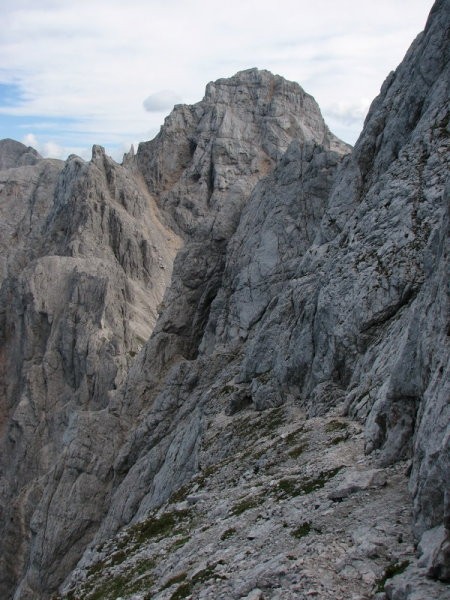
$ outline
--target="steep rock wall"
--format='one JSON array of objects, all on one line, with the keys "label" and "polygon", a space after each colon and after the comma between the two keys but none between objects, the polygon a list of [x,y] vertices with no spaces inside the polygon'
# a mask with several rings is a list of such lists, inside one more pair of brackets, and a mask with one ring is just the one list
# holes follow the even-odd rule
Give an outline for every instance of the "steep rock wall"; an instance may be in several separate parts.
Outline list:
[{"label": "steep rock wall", "polygon": [[[0,293],[1,385],[1,500],[2,512],[1,557],[1,594],[7,598],[24,571],[31,572],[32,589],[56,585],[83,549],[100,519],[111,476],[108,458],[120,441],[121,427],[115,415],[106,411],[132,360],[150,334],[172,267],[173,257],[180,243],[178,237],[160,222],[158,211],[141,178],[110,161],[99,146],[94,148],[92,161],[86,162],[72,155],[66,162],[42,159],[19,143],[1,142],[1,164],[7,167],[0,172],[2,226],[2,285]],[[26,587],[18,596],[36,597]]]},{"label": "steep rock wall", "polygon": [[[303,405],[311,416],[325,413],[332,406],[342,404],[344,411],[365,424],[366,452],[375,452],[381,466],[409,457],[413,459],[411,482],[416,535],[448,521],[446,491],[448,476],[448,299],[442,288],[448,259],[447,234],[448,188],[448,1],[435,4],[424,33],[417,38],[398,70],[389,76],[373,105],[353,154],[346,158],[317,143],[292,144],[273,173],[258,184],[245,205],[236,230],[225,250],[222,266],[210,268],[207,258],[185,252],[178,256],[164,312],[151,339],[131,371],[127,383],[124,410],[131,410],[138,395],[146,408],[115,463],[119,485],[114,491],[108,514],[96,538],[98,542],[126,523],[142,518],[201,467],[219,461],[245,439],[219,439],[205,451],[202,435],[221,411],[232,413],[249,406],[259,410],[290,401]],[[183,287],[194,279],[198,292],[188,309]],[[191,317],[204,303],[211,308],[205,318]],[[193,333],[182,320],[185,314],[196,325]],[[433,431],[433,443],[426,441]],[[208,296],[209,285],[216,290]]]},{"label": "steep rock wall", "polygon": [[[136,156],[128,154],[120,167],[95,146],[89,164],[72,155],[65,164],[36,158],[36,165],[6,169],[2,174],[6,180],[4,212],[12,205],[11,191],[19,180],[26,182],[29,203],[25,203],[25,192],[17,193],[21,214],[10,226],[11,240],[2,289],[2,350],[4,373],[2,456],[2,505],[4,511],[2,589],[7,596],[16,587],[15,598],[46,597],[69,572],[97,530],[110,503],[110,495],[121,483],[127,467],[113,467],[117,454],[121,465],[128,450],[119,450],[128,432],[134,440],[140,417],[149,410],[148,387],[152,395],[173,363],[183,372],[178,360],[195,358],[213,299],[220,285],[227,243],[239,220],[240,213],[258,179],[270,170],[294,138],[317,141],[345,152],[349,150],[327,130],[315,101],[297,85],[264,71],[250,70],[208,86],[205,100],[194,106],[176,108],[154,141],[141,145]],[[118,503],[133,507],[145,497],[152,472],[149,468]],[[155,434],[164,438],[156,453],[159,465],[168,442],[166,422],[157,415]],[[152,502],[166,496],[178,481],[170,482],[163,469],[156,481],[159,490]],[[174,443],[172,452],[190,455],[190,433]],[[172,286],[161,303],[181,236],[185,245],[176,258]],[[133,361],[152,330],[158,306],[162,315],[149,346]],[[114,505],[122,513],[106,531],[114,530],[135,515]],[[36,212],[39,207],[39,219],[25,236],[24,228]],[[183,457],[180,472],[184,479],[191,471]],[[188,378],[179,397],[193,387],[193,380]],[[14,155],[27,155],[27,149],[14,146]],[[152,369],[142,368],[142,357],[152,361]],[[5,156],[11,153],[10,142],[2,144]],[[50,172],[43,186],[41,171]],[[174,415],[173,400],[165,413]],[[165,391],[171,397],[178,384]],[[177,411],[176,418],[183,419],[183,411]]]}]

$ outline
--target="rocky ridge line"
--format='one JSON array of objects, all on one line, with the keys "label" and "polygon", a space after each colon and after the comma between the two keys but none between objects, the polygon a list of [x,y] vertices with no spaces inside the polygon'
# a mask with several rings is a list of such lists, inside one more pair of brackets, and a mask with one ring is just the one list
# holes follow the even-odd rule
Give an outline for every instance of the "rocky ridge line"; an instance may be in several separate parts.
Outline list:
[{"label": "rocky ridge line", "polygon": [[[128,380],[125,402],[132,406],[138,392],[150,408],[121,451],[115,465],[119,477],[108,514],[95,540],[99,543],[129,521],[136,524],[200,469],[210,468],[246,443],[236,435],[217,439],[203,454],[201,441],[220,413],[233,414],[250,407],[259,410],[291,402],[304,406],[309,416],[322,415],[343,401],[345,412],[365,424],[365,448],[383,468],[412,456],[411,490],[413,496],[415,536],[421,539],[428,574],[446,580],[448,544],[446,482],[448,478],[448,382],[447,295],[444,289],[448,250],[448,43],[448,1],[435,4],[424,33],[417,38],[400,67],[388,78],[372,106],[354,152],[338,166],[339,158],[316,143],[292,144],[274,172],[255,187],[227,248],[221,282],[212,300],[198,353],[184,354],[177,351],[185,333],[178,331],[177,316],[185,313],[184,295],[176,293],[183,273],[175,269],[168,308]],[[400,583],[405,598],[416,591]],[[286,231],[293,235],[292,247],[283,239]],[[167,368],[158,364],[163,347]],[[90,563],[88,552],[79,566]],[[302,227],[306,215],[312,228]],[[207,273],[201,287],[210,282]]]},{"label": "rocky ridge line", "polygon": [[[93,195],[117,188],[112,173],[131,178],[153,204],[162,228],[184,238],[152,337],[115,383],[106,372],[98,397],[100,404],[78,414],[68,429],[70,444],[63,458],[40,441],[34,456],[47,460],[38,468],[25,461],[19,487],[7,496],[14,469],[5,464],[5,498],[20,498],[10,504],[25,531],[31,525],[31,540],[14,539],[18,527],[14,523],[7,538],[11,544],[7,585],[21,578],[15,598],[46,597],[72,567],[85,546],[89,546],[66,586],[67,590],[95,564],[97,548],[124,526],[138,527],[184,483],[245,451],[252,442],[237,428],[220,435],[223,415],[237,423],[248,412],[259,423],[258,411],[287,406],[302,407],[320,428],[328,412],[341,405],[344,413],[363,424],[368,467],[395,471],[397,462],[413,457],[410,484],[413,497],[415,534],[424,552],[418,567],[411,553],[409,570],[384,588],[390,598],[437,598],[443,589],[423,578],[424,574],[444,580],[448,577],[448,348],[448,297],[445,290],[448,261],[448,59],[449,1],[437,0],[424,32],[417,38],[401,66],[387,80],[371,109],[353,154],[330,135],[310,97],[299,88],[265,72],[251,70],[209,86],[203,104],[176,108],[155,140],[145,144],[119,169],[96,148],[92,159],[104,165],[106,178]],[[31,292],[14,281],[35,248],[25,248],[10,260],[2,294],[6,297],[16,294],[18,311],[5,310],[2,322],[7,344],[2,365],[11,374],[9,355],[20,365],[22,353],[16,322],[30,327],[23,381],[33,381],[43,349],[47,349],[48,327],[20,308]],[[95,249],[89,236],[82,235],[85,224],[97,222],[90,210],[80,209],[74,198],[86,198],[78,176],[69,179],[79,193],[64,197],[64,185],[57,188],[75,215],[76,231],[64,229],[64,210],[53,212],[54,233],[48,251],[63,255]],[[2,414],[9,440],[26,448],[29,414],[23,401]],[[87,276],[76,287],[73,305],[86,306],[88,314],[77,321],[102,327],[101,304],[91,313],[84,299],[96,295]],[[75,398],[85,401],[84,368],[70,362],[65,377],[78,373]],[[142,273],[127,263],[127,251],[113,254],[123,270]],[[124,345],[114,347],[112,365],[122,360]],[[406,490],[396,474],[394,488],[402,499]],[[311,463],[298,461],[306,471],[322,460],[320,453]],[[113,227],[119,247],[122,237],[120,225]],[[88,528],[80,531],[80,521],[88,515]],[[74,342],[85,335],[78,330],[71,334]],[[38,314],[52,314],[44,302]],[[17,396],[14,389],[5,391],[13,401]],[[55,556],[65,556],[65,562],[55,564]],[[287,99],[295,97],[292,111]],[[127,203],[128,193],[117,199]]]},{"label": "rocky ridge line", "polygon": [[[37,164],[2,170],[2,208],[5,213],[5,260],[1,313],[3,364],[2,504],[5,516],[2,537],[2,590],[7,597],[16,586],[15,598],[46,597],[71,569],[94,534],[108,505],[111,487],[121,479],[120,470],[110,468],[128,431],[135,428],[139,410],[146,410],[144,398],[123,379],[133,361],[131,372],[139,372],[140,360],[133,360],[153,327],[157,308],[164,313],[162,297],[182,235],[185,244],[174,266],[182,264],[183,278],[169,293],[184,296],[185,308],[179,315],[181,322],[167,332],[161,326],[158,360],[163,365],[168,354],[195,355],[212,298],[219,284],[227,240],[236,226],[243,205],[257,180],[273,166],[294,137],[313,138],[348,151],[326,128],[315,101],[298,86],[266,72],[250,70],[208,86],[204,101],[192,107],[177,107],[153,142],[141,145],[136,156],[128,155],[121,167],[108,158],[101,147],[95,147],[89,164],[74,155],[65,163],[37,158]],[[133,396],[133,403],[123,403],[121,386]],[[11,142],[5,141],[0,149],[5,156],[10,155]],[[153,159],[141,168],[150,146]],[[13,148],[18,154],[30,152],[19,144]]]}]

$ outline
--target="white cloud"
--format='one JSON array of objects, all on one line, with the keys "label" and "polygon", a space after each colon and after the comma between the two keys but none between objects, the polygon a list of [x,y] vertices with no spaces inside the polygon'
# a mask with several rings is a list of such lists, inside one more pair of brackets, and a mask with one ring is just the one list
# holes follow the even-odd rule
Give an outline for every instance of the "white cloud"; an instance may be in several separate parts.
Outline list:
[{"label": "white cloud", "polygon": [[143,103],[144,109],[148,112],[158,112],[170,110],[177,104],[181,102],[181,98],[174,91],[170,90],[162,90],[152,94],[145,99]]},{"label": "white cloud", "polygon": [[[38,3],[21,0],[2,7],[2,35],[0,39],[0,82],[18,84],[23,94],[20,102],[13,107],[0,106],[0,113],[46,121],[51,118],[72,119],[62,125],[57,136],[53,130],[46,141],[63,148],[97,143],[113,148],[155,136],[163,119],[162,110],[168,110],[180,98],[191,104],[201,99],[208,81],[230,76],[239,70],[254,66],[271,70],[299,83],[318,100],[325,114],[333,112],[333,122],[341,123],[351,143],[362,126],[362,115],[350,110],[377,94],[385,77],[400,61],[415,35],[423,28],[433,0],[394,0],[378,0],[376,6],[368,0],[280,0],[276,3],[265,0],[190,0],[127,0],[81,0],[77,3],[42,0]],[[42,127],[38,137],[44,141],[44,131]]]},{"label": "white cloud", "polygon": [[25,135],[22,139],[22,143],[27,146],[30,146],[36,150],[38,149],[39,144],[35,135],[31,133]]},{"label": "white cloud", "polygon": [[36,150],[45,158],[50,157],[50,158],[65,159],[71,154],[76,154],[87,160],[90,159],[91,155],[90,149],[82,146],[62,146],[55,142],[50,140],[41,141],[34,133],[29,133],[22,137],[21,142],[27,146],[30,146]]}]

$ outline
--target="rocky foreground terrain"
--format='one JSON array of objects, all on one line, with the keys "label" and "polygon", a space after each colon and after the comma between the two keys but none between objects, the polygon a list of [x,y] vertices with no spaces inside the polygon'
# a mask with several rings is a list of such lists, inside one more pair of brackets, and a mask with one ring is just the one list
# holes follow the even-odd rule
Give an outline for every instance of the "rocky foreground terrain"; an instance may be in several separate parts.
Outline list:
[{"label": "rocky foreground terrain", "polygon": [[74,599],[289,598],[424,600],[450,598],[450,480],[448,255],[449,197],[449,60],[450,0],[437,0],[427,23],[397,70],[389,75],[370,110],[357,145],[352,149],[330,133],[314,100],[296,84],[255,68],[207,85],[204,100],[192,106],[176,105],[155,139],[130,152],[119,166],[96,145],[89,163],[73,155],[65,162],[47,159],[13,140],[0,141],[0,395],[0,597],[17,600]]}]

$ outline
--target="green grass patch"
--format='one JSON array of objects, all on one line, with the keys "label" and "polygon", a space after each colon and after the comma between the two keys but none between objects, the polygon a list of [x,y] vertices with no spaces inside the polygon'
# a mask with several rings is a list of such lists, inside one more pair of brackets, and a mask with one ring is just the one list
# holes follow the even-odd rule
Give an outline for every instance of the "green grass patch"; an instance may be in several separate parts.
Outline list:
[{"label": "green grass patch", "polygon": [[288,452],[288,455],[292,458],[297,459],[307,448],[307,444],[302,444],[300,445],[295,447]]},{"label": "green grass patch", "polygon": [[234,528],[229,528],[221,534],[220,538],[223,542],[224,541],[232,537],[236,533],[236,529]]},{"label": "green grass patch", "polygon": [[182,599],[187,597],[191,594],[192,590],[192,583],[188,581],[182,584],[176,589],[172,595],[171,594],[170,600],[182,600]]},{"label": "green grass patch", "polygon": [[231,514],[237,516],[243,513],[248,510],[256,507],[262,504],[264,500],[262,497],[255,496],[253,497],[247,498],[241,501],[234,505],[231,509]]},{"label": "green grass patch", "polygon": [[284,442],[288,445],[296,444],[298,441],[299,436],[304,432],[304,428],[302,425],[302,427],[286,435],[284,439]]},{"label": "green grass patch", "polygon": [[151,570],[155,567],[155,561],[151,559],[141,559],[135,563],[131,570],[128,572],[129,576],[133,576],[138,577]]},{"label": "green grass patch", "polygon": [[342,469],[342,467],[338,467],[328,471],[324,471],[319,474],[318,477],[300,481],[293,479],[283,479],[279,481],[276,490],[276,494],[279,499],[290,497],[295,497],[301,495],[305,495],[320,489]]},{"label": "green grass patch", "polygon": [[226,385],[221,389],[220,394],[220,395],[224,396],[229,395],[236,391],[237,388],[235,386],[231,385]]},{"label": "green grass patch", "polygon": [[187,574],[186,572],[182,572],[169,579],[161,588],[160,591],[167,589],[174,585],[182,582],[187,578]]},{"label": "green grass patch", "polygon": [[217,472],[218,472],[221,467],[226,464],[227,461],[221,461],[220,463],[209,465],[202,469],[202,471],[194,478],[194,482],[198,484],[200,488],[204,487],[208,479]]},{"label": "green grass patch", "polygon": [[171,536],[177,534],[177,527],[190,516],[190,510],[183,510],[181,511],[173,511],[164,513],[159,517],[150,517],[144,521],[134,524],[128,531],[128,536],[134,541],[139,544],[141,544],[152,538],[162,538]]},{"label": "green grass patch", "polygon": [[183,502],[189,494],[191,488],[191,484],[186,484],[177,490],[170,496],[169,503],[176,503]]},{"label": "green grass patch", "polygon": [[336,421],[338,420],[333,420],[328,423],[325,427],[325,431],[327,432],[331,432],[342,431],[348,429],[348,425],[346,422]]},{"label": "green grass patch", "polygon": [[298,539],[300,539],[308,535],[311,531],[311,526],[309,522],[306,522],[301,525],[295,529],[290,532],[292,536]]},{"label": "green grass patch", "polygon": [[154,582],[153,574],[151,572],[155,565],[155,561],[148,559],[142,559],[124,572],[119,575],[108,572],[108,568],[117,564],[112,561],[105,562],[94,565],[95,569],[92,568],[88,570],[88,576],[92,580],[87,580],[82,589],[82,596],[75,595],[75,592],[71,592],[73,600],[77,600],[83,598],[83,600],[109,600],[124,595],[131,595],[138,592],[146,592],[153,586]]},{"label": "green grass patch", "polygon": [[216,564],[214,564],[203,569],[195,574],[191,579],[192,585],[200,584],[204,583],[216,577],[217,575],[214,571]]},{"label": "green grass patch", "polygon": [[377,583],[376,592],[383,592],[386,581],[391,578],[404,572],[409,565],[411,561],[406,560],[402,562],[396,562],[389,565],[385,570],[384,575]]},{"label": "green grass patch", "polygon": [[349,436],[346,434],[347,435],[338,436],[334,438],[330,441],[330,445],[338,445],[338,444],[347,440]]},{"label": "green grass patch", "polygon": [[265,410],[259,422],[254,425],[264,433],[269,433],[274,431],[284,424],[285,420],[284,410],[284,406],[283,406],[272,409]]},{"label": "green grass patch", "polygon": [[170,551],[173,551],[178,549],[185,545],[185,544],[191,540],[190,536],[185,536],[187,537],[183,537],[178,540],[175,541],[170,548]]}]

